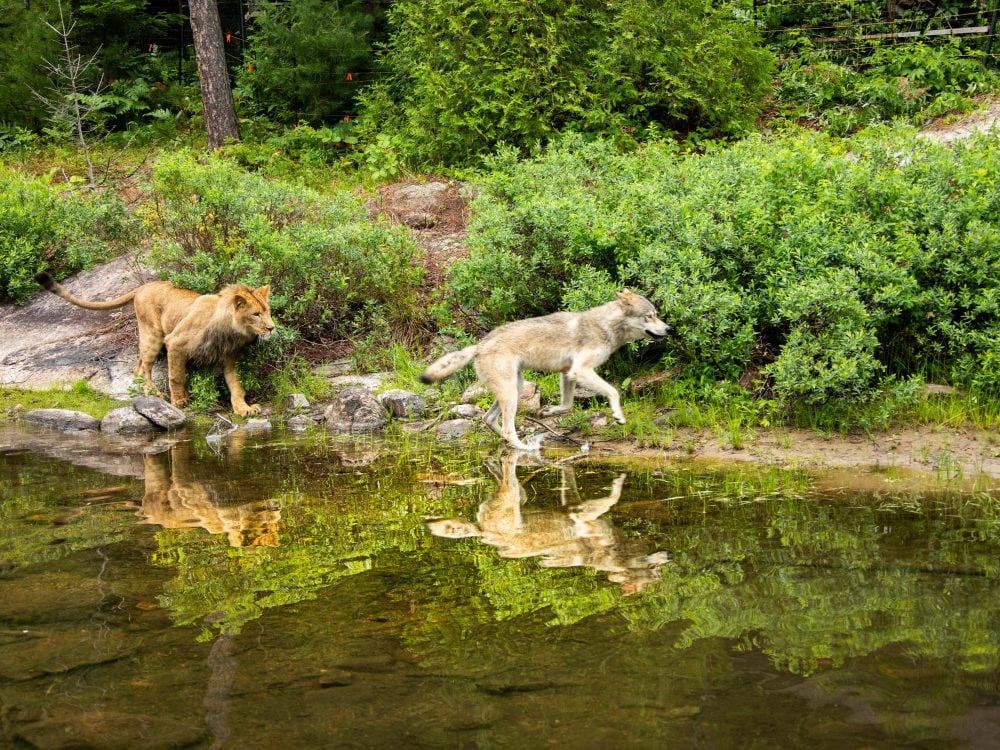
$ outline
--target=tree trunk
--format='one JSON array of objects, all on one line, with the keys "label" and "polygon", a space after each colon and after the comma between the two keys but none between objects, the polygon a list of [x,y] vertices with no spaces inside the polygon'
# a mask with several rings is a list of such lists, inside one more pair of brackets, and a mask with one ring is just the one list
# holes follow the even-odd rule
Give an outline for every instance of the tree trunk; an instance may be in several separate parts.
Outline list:
[{"label": "tree trunk", "polygon": [[192,29],[196,60],[199,74],[208,148],[215,149],[223,145],[226,139],[239,139],[239,133],[225,56],[220,20],[216,0],[189,0],[190,21]]}]

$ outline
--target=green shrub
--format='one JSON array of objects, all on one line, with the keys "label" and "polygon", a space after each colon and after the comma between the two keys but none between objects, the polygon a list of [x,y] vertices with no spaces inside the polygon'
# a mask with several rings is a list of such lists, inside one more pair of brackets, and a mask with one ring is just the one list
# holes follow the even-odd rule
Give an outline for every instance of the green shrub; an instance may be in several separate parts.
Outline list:
[{"label": "green shrub", "polygon": [[485,326],[570,306],[582,307],[611,299],[611,289],[625,286],[650,296],[674,331],[664,345],[664,362],[684,377],[752,381],[785,407],[862,404],[896,386],[909,390],[914,378],[935,378],[990,394],[998,391],[997,323],[1000,307],[1000,151],[989,136],[946,147],[918,138],[909,130],[869,130],[846,142],[804,130],[748,140],[701,154],[682,154],[670,143],[651,143],[634,153],[622,154],[609,142],[567,138],[523,163],[503,153],[490,164],[496,171],[482,179],[469,234],[470,257],[452,266],[448,290],[463,308],[478,311]]},{"label": "green shrub", "polygon": [[88,268],[129,248],[137,241],[137,223],[129,216],[120,200],[113,193],[60,191],[43,180],[22,175],[0,165],[0,300],[21,303],[40,289],[33,279],[35,273],[47,269],[60,279],[74,272]]},{"label": "green shrub", "polygon": [[918,42],[878,49],[860,65],[855,62],[836,62],[830,58],[835,53],[806,47],[785,58],[778,72],[775,91],[777,100],[793,118],[806,118],[817,122],[832,134],[843,135],[870,124],[902,118],[918,123],[951,111],[971,109],[973,97],[995,89],[997,82],[996,75],[984,66],[982,56],[955,43],[930,46]]},{"label": "green shrub", "polygon": [[207,293],[229,283],[271,284],[272,306],[279,325],[312,339],[354,338],[367,335],[375,319],[383,319],[390,330],[405,329],[414,315],[414,293],[422,274],[415,264],[416,247],[406,230],[368,219],[361,198],[345,190],[326,196],[302,187],[269,180],[249,172],[221,153],[199,159],[192,153],[183,151],[162,157],[154,168],[155,203],[148,217],[156,236],[152,256],[173,283]]},{"label": "green shrub", "polygon": [[733,15],[727,3],[719,6],[706,0],[687,0],[665,4],[652,0],[561,2],[553,0],[531,3],[510,0],[482,3],[471,0],[399,0],[389,10],[390,39],[381,61],[389,75],[361,96],[362,130],[378,161],[388,150],[375,136],[392,136],[394,149],[411,165],[474,163],[503,143],[526,151],[566,130],[603,133],[625,142],[648,129],[725,134],[743,134],[753,122],[768,88],[773,61],[748,22]]}]

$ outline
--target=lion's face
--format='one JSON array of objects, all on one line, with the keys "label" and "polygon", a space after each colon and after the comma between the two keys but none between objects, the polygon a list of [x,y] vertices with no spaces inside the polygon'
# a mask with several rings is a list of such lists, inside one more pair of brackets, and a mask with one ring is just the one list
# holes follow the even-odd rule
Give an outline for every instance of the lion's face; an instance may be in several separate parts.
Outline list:
[{"label": "lion's face", "polygon": [[237,291],[233,297],[234,319],[235,326],[249,337],[267,338],[275,329],[275,325],[271,317],[269,302],[270,286],[266,285],[256,289],[244,288]]}]

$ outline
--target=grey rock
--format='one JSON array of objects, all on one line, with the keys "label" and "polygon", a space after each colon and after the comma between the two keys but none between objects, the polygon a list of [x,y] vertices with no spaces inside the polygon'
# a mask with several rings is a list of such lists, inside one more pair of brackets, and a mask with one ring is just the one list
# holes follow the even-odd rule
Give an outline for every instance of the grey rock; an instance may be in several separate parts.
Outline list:
[{"label": "grey rock", "polygon": [[132,400],[132,408],[139,413],[163,429],[173,429],[184,425],[187,420],[186,414],[180,409],[160,398],[153,396],[143,396]]},{"label": "grey rock", "polygon": [[471,403],[479,400],[489,395],[489,392],[485,385],[478,381],[476,381],[466,388],[460,396],[460,401],[463,403]]},{"label": "grey rock", "polygon": [[302,410],[310,408],[310,403],[305,395],[301,393],[293,393],[285,396],[283,403],[284,408],[287,410]]},{"label": "grey rock", "polygon": [[592,415],[588,419],[588,425],[593,429],[602,429],[607,427],[610,423],[609,417],[603,413],[597,413]]},{"label": "grey rock", "polygon": [[405,225],[415,229],[424,229],[435,225],[438,221],[437,215],[439,203],[446,195],[449,186],[445,183],[436,181],[426,183],[409,185],[401,187],[395,192],[391,212]]},{"label": "grey rock", "polygon": [[238,429],[252,433],[262,433],[272,430],[272,423],[266,418],[249,418],[244,424],[240,425]]},{"label": "grey rock", "polygon": [[325,415],[327,429],[334,432],[349,433],[368,433],[380,431],[384,428],[388,420],[386,410],[374,395],[364,387],[350,386],[342,391],[327,409]]},{"label": "grey rock", "polygon": [[936,384],[925,384],[923,387],[923,392],[925,396],[946,396],[955,395],[959,393],[958,389],[952,386]]},{"label": "grey rock", "polygon": [[[541,395],[539,387],[531,381],[524,381],[519,398],[519,410],[531,412],[537,412],[540,408],[540,401]],[[490,391],[481,382],[477,381],[464,390],[459,400],[463,403],[472,403],[480,400],[490,395]]]},{"label": "grey rock", "polygon": [[95,431],[100,429],[101,421],[83,412],[65,409],[37,409],[28,411],[24,415],[24,421],[36,425],[66,432],[81,431]]},{"label": "grey rock", "polygon": [[324,378],[331,378],[355,373],[355,364],[349,359],[338,359],[315,366],[312,371],[316,376]]},{"label": "grey rock", "polygon": [[475,428],[476,424],[473,420],[467,419],[455,419],[439,423],[435,428],[436,434],[440,437],[452,439],[460,438],[465,436],[472,432]]},{"label": "grey rock", "polygon": [[541,392],[539,387],[534,383],[526,380],[523,384],[522,389],[519,395],[519,410],[528,413],[537,413],[541,407]]},{"label": "grey rock", "polygon": [[333,389],[338,391],[345,388],[352,387],[361,387],[370,391],[373,391],[379,388],[384,380],[388,377],[389,373],[372,373],[364,375],[343,375],[330,377],[328,382]]},{"label": "grey rock", "polygon": [[313,426],[313,420],[311,416],[304,414],[298,414],[291,417],[286,421],[286,425],[290,430],[298,432],[306,431]]},{"label": "grey rock", "polygon": [[125,406],[110,410],[99,423],[102,432],[113,434],[137,434],[161,431],[161,427],[137,411],[131,406]]},{"label": "grey rock", "polygon": [[379,394],[378,398],[382,404],[395,419],[420,419],[425,412],[426,406],[423,397],[415,393],[399,389],[394,389]]},{"label": "grey rock", "polygon": [[448,411],[448,414],[460,419],[475,419],[481,417],[485,411],[474,404],[467,403],[463,403],[452,406]]}]

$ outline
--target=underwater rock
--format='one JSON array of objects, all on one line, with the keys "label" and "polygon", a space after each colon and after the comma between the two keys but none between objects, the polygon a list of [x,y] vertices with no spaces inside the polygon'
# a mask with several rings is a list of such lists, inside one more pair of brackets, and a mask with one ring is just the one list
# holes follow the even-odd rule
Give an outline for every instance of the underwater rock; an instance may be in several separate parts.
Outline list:
[{"label": "underwater rock", "polygon": [[94,710],[76,713],[50,716],[43,714],[27,719],[15,714],[12,719],[14,737],[26,746],[59,750],[71,748],[89,748],[95,750],[107,750],[125,748],[143,748],[147,750],[169,750],[173,748],[192,747],[204,740],[206,731],[202,725],[180,720],[161,714],[157,715]]}]

